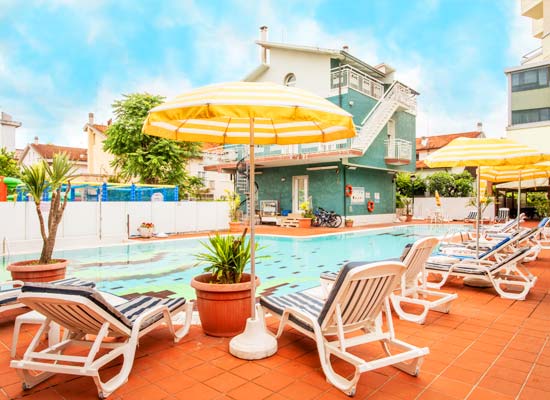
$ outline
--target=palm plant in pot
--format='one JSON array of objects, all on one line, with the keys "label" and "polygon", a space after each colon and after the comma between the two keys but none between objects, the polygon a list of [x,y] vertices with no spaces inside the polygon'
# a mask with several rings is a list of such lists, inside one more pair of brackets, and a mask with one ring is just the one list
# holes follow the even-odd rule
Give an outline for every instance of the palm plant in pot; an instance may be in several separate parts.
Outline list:
[{"label": "palm plant in pot", "polygon": [[[76,166],[69,159],[68,154],[54,154],[51,166],[43,160],[30,166],[23,166],[21,178],[25,189],[34,201],[36,211],[39,222],[41,235],[43,242],[40,259],[23,261],[10,264],[7,268],[10,272],[14,280],[45,282],[64,278],[67,264],[67,260],[57,259],[52,259],[58,228],[67,204],[71,186],[70,179],[75,176]],[[43,196],[46,191],[51,191],[47,221],[44,215],[45,211],[42,207]],[[62,187],[66,183],[65,193],[62,193]]]},{"label": "palm plant in pot", "polygon": [[225,192],[226,192],[229,209],[229,213],[230,223],[229,221],[230,232],[239,232],[243,229],[243,225],[239,219],[240,209],[241,203],[241,199],[238,193],[226,189]]},{"label": "palm plant in pot", "polygon": [[[208,242],[201,242],[207,251],[195,255],[199,264],[207,263],[204,273],[193,278],[190,285],[195,289],[197,298],[197,305],[202,327],[205,333],[212,336],[230,337],[240,333],[245,329],[246,319],[250,317],[251,289],[250,274],[244,272],[245,267],[249,263],[251,254],[250,242],[246,237],[247,229],[239,236],[230,235],[224,236],[218,234],[209,237]],[[256,286],[260,285],[259,280],[256,276]]]}]

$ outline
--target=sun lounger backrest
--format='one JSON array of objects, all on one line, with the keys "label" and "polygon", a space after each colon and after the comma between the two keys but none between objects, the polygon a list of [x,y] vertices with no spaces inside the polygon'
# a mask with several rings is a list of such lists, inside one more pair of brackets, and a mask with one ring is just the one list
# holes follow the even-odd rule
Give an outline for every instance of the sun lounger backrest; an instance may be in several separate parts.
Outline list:
[{"label": "sun lounger backrest", "polygon": [[110,322],[110,331],[118,335],[128,335],[132,328],[132,323],[121,313],[104,299],[99,292],[91,288],[56,285],[41,283],[26,283],[22,288],[19,300],[33,309],[52,319],[56,323],[69,329],[74,332],[79,332],[96,335],[104,322]]},{"label": "sun lounger backrest", "polygon": [[539,223],[538,226],[539,228],[543,228],[546,227],[547,224],[550,219],[549,217],[547,217],[543,218]]},{"label": "sun lounger backrest", "polygon": [[516,262],[520,261],[525,257],[527,252],[530,250],[528,247],[524,247],[511,254],[507,257],[499,262],[496,262],[492,265],[489,268],[491,272],[499,269],[503,267],[512,262]]},{"label": "sun lounger backrest", "polygon": [[318,321],[323,331],[332,331],[336,328],[337,322],[336,306],[339,305],[344,328],[353,329],[375,319],[379,314],[383,305],[384,301],[395,288],[405,270],[404,264],[396,261],[389,261],[369,264],[351,262],[344,265],[319,315]]},{"label": "sun lounger backrest", "polygon": [[406,271],[405,273],[407,282],[417,280],[418,274],[422,272],[426,261],[428,259],[439,242],[438,238],[432,237],[426,237],[415,242],[406,256],[402,261],[406,266]]}]

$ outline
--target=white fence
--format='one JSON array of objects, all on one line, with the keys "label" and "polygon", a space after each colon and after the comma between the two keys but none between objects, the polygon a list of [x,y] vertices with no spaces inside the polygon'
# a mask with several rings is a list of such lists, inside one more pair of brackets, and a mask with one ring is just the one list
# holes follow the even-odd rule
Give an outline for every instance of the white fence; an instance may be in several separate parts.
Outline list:
[{"label": "white fence", "polygon": [[[468,215],[470,211],[475,211],[475,207],[467,205],[471,198],[447,198],[441,197],[441,211],[442,215],[445,219],[458,220],[462,220]],[[429,219],[431,215],[435,212],[436,207],[435,198],[433,197],[415,197],[414,202],[414,218]],[[495,207],[493,202],[485,210],[483,213],[483,218],[493,220],[495,215]]]},{"label": "white fence", "polygon": [[[137,229],[142,222],[154,222],[155,232],[174,233],[182,233],[224,229],[228,228],[228,206],[226,202],[192,202],[69,202],[58,231],[56,249],[70,248],[110,243],[119,243],[138,233]],[[2,254],[40,251],[42,243],[34,202],[1,202],[0,207],[0,240],[2,240]],[[47,214],[49,202],[42,203],[43,211]]]}]

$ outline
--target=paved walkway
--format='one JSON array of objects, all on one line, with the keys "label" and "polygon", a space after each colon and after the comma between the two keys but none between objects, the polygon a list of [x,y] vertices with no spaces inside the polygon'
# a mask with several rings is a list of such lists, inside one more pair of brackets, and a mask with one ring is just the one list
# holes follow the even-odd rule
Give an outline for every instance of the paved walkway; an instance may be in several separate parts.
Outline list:
[{"label": "paved walkway", "polygon": [[[550,399],[550,251],[543,251],[537,261],[528,264],[530,269],[540,280],[524,302],[500,299],[492,289],[476,289],[463,286],[459,279],[444,286],[445,290],[458,293],[459,297],[453,304],[450,314],[430,313],[424,326],[394,319],[397,337],[419,346],[428,346],[430,350],[418,377],[411,377],[392,367],[362,374],[355,399],[473,399]],[[321,371],[314,342],[288,329],[279,341],[279,349],[275,356],[260,361],[245,361],[232,357],[228,352],[228,340],[204,336],[199,326],[193,326],[189,335],[178,344],[173,344],[165,330],[159,329],[141,340],[129,382],[112,395],[111,399],[183,399],[188,400],[211,399],[293,399],[297,400],[320,399],[347,399],[345,395],[327,384]],[[95,387],[91,378],[57,375],[28,392],[22,392],[20,380],[9,366],[9,352],[14,317],[0,322],[0,398],[51,399],[96,399]],[[22,354],[34,331],[29,328],[23,332],[18,354]],[[115,365],[105,371],[105,377],[113,376],[119,366]],[[377,355],[379,347],[368,347],[364,352]]]}]

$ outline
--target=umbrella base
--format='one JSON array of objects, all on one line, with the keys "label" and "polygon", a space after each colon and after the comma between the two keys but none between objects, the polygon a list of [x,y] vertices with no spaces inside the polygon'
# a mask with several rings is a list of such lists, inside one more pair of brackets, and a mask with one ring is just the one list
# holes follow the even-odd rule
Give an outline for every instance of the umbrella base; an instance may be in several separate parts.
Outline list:
[{"label": "umbrella base", "polygon": [[493,286],[489,280],[488,279],[473,277],[468,277],[463,280],[464,285],[472,287],[485,288],[491,287]]},{"label": "umbrella base", "polygon": [[277,351],[277,342],[274,336],[268,333],[263,318],[259,318],[256,315],[256,319],[250,318],[247,319],[245,331],[239,335],[235,336],[229,343],[229,350],[232,355],[238,358],[249,360],[263,359],[272,355]]}]

